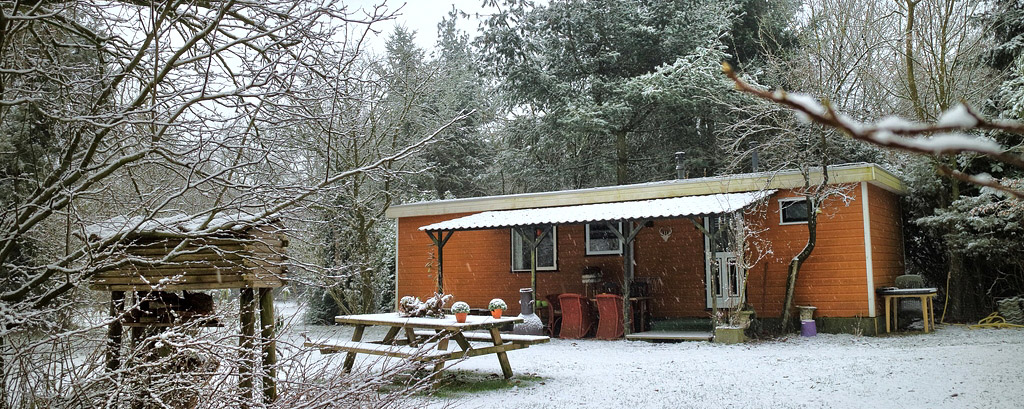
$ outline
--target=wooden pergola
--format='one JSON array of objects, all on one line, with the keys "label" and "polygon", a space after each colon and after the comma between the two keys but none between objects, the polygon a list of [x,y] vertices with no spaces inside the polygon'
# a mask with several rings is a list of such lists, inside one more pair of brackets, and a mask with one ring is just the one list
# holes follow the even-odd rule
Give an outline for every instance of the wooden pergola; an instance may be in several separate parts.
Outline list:
[{"label": "wooden pergola", "polygon": [[[187,324],[203,327],[224,326],[211,316],[213,297],[206,299],[210,311],[204,311],[188,299],[197,297],[187,291],[239,289],[240,352],[239,383],[244,402],[252,400],[257,361],[256,354],[261,354],[263,400],[268,403],[277,399],[276,370],[275,322],[272,289],[285,285],[287,237],[274,224],[264,224],[238,230],[230,229],[203,236],[173,228],[129,233],[120,240],[121,245],[102,261],[118,267],[95,274],[90,281],[90,289],[110,292],[110,314],[113,318],[108,327],[107,369],[113,373],[121,367],[121,353],[125,327],[130,328],[132,344],[139,342],[149,335],[161,332],[172,326]],[[134,309],[125,312],[126,293],[131,294],[136,301]],[[256,318],[258,314],[261,331],[256,335]],[[94,240],[103,238],[93,235],[89,238]]]}]

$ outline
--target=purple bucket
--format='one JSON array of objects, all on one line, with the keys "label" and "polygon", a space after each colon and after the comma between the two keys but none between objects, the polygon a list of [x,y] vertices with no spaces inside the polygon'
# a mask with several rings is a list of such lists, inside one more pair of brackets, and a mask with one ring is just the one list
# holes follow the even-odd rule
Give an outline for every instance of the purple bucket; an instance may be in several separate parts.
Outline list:
[{"label": "purple bucket", "polygon": [[805,337],[811,337],[817,334],[816,326],[816,322],[813,320],[805,320],[801,322],[801,335]]}]

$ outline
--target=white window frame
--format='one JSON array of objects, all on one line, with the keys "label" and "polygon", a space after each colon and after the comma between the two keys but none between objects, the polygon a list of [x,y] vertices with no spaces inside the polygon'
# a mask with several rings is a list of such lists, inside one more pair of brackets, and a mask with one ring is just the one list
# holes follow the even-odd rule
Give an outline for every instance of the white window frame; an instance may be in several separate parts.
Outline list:
[{"label": "white window frame", "polygon": [[[617,249],[611,250],[592,250],[590,244],[591,240],[590,231],[590,225],[593,223],[585,223],[585,255],[622,255],[622,241],[616,238]],[[617,222],[619,232],[622,232],[622,221]],[[603,224],[606,222],[597,222]]]},{"label": "white window frame", "polygon": [[[529,272],[530,270],[529,260],[524,260],[525,266],[521,269],[516,269],[515,261],[515,257],[517,253],[516,242],[519,241],[521,249],[522,243],[522,238],[520,238],[514,228],[510,230],[511,237],[510,246],[510,267],[512,272]],[[538,265],[537,271],[557,271],[558,267],[557,227],[558,226],[552,226],[548,235],[550,235],[552,240],[553,262],[553,266],[542,266]]]},{"label": "white window frame", "polygon": [[[809,220],[795,221],[791,221],[787,222],[785,219],[785,209],[786,203],[799,202],[807,202],[807,198],[801,197],[795,197],[791,198],[786,198],[778,199],[779,205],[779,225],[792,225],[807,224]],[[811,210],[808,206],[808,213],[807,218],[809,219]],[[809,201],[808,204],[809,207]]]},{"label": "white window frame", "polygon": [[[710,237],[704,233],[705,265],[705,284],[706,308],[712,308],[712,297],[716,298],[715,305],[719,308],[734,308],[741,303],[744,295],[739,292],[740,288],[746,285],[740,272],[736,263],[737,258],[734,252],[726,251],[714,251],[711,247]],[[720,290],[728,287],[729,272],[728,267],[736,266],[737,286],[726,291],[720,295],[715,294],[717,289],[712,286],[713,282],[712,275],[717,275]],[[719,219],[727,215],[713,215],[702,218],[705,231],[711,231],[711,219],[715,218]],[[716,260],[720,264],[713,266]]]}]

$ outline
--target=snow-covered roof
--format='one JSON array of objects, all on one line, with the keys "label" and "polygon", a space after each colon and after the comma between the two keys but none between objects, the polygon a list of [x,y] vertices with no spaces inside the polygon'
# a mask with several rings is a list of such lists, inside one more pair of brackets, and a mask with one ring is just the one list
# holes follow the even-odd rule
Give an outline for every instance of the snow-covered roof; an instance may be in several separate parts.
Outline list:
[{"label": "snow-covered roof", "polygon": [[[158,235],[184,235],[199,231],[208,218],[209,214],[193,215],[180,214],[176,215],[156,218],[145,218],[141,216],[129,217],[119,216],[90,225],[85,227],[85,233],[90,240],[102,240],[123,233],[127,233],[133,236]],[[232,214],[219,214],[207,223],[205,229],[211,230],[240,231],[250,226],[257,216],[243,213],[234,213]]]},{"label": "snow-covered roof", "polygon": [[765,190],[750,192],[717,194],[659,199],[540,208],[493,211],[488,211],[428,225],[418,228],[422,231],[468,230],[502,228],[520,226],[585,223],[591,222],[623,220],[639,220],[661,218],[673,218],[734,212],[773,194],[776,190]]},{"label": "snow-covered roof", "polygon": [[[797,170],[777,171],[714,176],[592,188],[517,194],[419,202],[392,206],[387,209],[386,217],[397,218],[460,213],[475,213],[485,211],[520,209],[655,199],[725,193],[749,192],[767,189],[790,189],[803,187],[805,182],[803,175]],[[906,194],[906,189],[898,177],[877,165],[868,162],[829,166],[829,181],[836,184],[865,182],[897,194]],[[822,178],[820,171],[811,171],[811,183],[818,183]]]}]

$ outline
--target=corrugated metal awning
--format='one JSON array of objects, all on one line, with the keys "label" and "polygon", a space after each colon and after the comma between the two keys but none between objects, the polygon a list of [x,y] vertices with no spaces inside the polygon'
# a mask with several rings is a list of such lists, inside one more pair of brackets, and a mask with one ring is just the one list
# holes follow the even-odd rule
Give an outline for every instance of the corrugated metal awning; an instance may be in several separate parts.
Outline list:
[{"label": "corrugated metal awning", "polygon": [[604,221],[656,219],[731,213],[773,194],[775,190],[679,197],[659,199],[525,209],[488,211],[423,226],[419,230],[428,231],[474,230],[503,228],[521,226],[573,224]]}]

